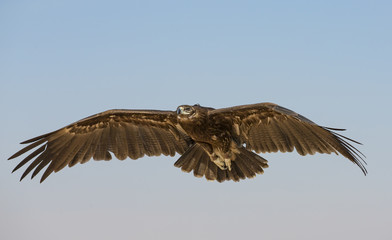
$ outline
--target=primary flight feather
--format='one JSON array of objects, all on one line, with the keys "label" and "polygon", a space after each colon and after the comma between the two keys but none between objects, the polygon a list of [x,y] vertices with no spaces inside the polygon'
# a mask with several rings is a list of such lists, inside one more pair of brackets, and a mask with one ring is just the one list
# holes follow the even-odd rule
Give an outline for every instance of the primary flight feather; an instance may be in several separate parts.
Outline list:
[{"label": "primary flight feather", "polygon": [[261,103],[220,109],[215,109],[198,105],[181,105],[174,111],[144,110],[109,110],[83,119],[58,130],[21,142],[28,145],[13,155],[9,159],[15,158],[31,150],[36,149],[24,158],[12,171],[15,171],[27,163],[30,164],[21,176],[21,180],[32,171],[32,178],[36,176],[42,169],[46,167],[41,179],[42,183],[51,173],[59,171],[67,165],[71,167],[78,163],[85,163],[91,159],[98,160],[108,160],[112,159],[111,152],[118,159],[123,160],[127,158],[138,159],[145,155],[149,156],[168,155],[173,156],[177,153],[182,156],[173,164],[186,172],[193,172],[196,177],[203,177],[220,182],[227,180],[239,181],[240,179],[251,178],[264,172],[264,168],[268,167],[267,160],[253,152],[291,152],[295,149],[299,154],[304,155],[317,153],[339,153],[360,167],[365,176],[367,172],[364,166],[363,154],[349,142],[360,144],[335,132],[344,130],[319,126],[301,115],[273,103]]}]

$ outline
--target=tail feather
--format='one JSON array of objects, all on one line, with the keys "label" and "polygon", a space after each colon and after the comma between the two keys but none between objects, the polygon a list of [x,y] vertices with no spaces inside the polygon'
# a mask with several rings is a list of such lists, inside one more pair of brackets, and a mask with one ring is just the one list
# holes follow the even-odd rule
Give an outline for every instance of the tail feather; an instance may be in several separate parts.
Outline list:
[{"label": "tail feather", "polygon": [[[238,166],[238,162],[234,163],[236,164],[232,164],[231,168],[233,168],[229,171],[235,171],[237,174],[240,180],[241,179],[243,180],[246,179],[246,175],[244,173]],[[236,161],[238,159],[237,157]]]},{"label": "tail feather", "polygon": [[[205,174],[205,178],[210,181],[216,180],[217,176],[217,170],[218,168],[216,164],[211,161],[208,161],[207,169],[206,170]],[[216,166],[213,166],[214,165]]]},{"label": "tail feather", "polygon": [[193,169],[194,176],[199,177],[205,176],[206,179],[210,181],[215,181],[222,182],[228,180],[232,180],[237,182],[241,179],[252,178],[256,176],[256,174],[261,174],[264,172],[263,168],[268,168],[267,160],[254,153],[243,148],[239,148],[239,152],[234,160],[231,164],[231,170],[228,169],[224,170],[220,169],[216,164],[212,162],[209,155],[201,145],[195,142],[175,163],[174,166],[181,168],[182,171],[187,172],[191,172]]},{"label": "tail feather", "polygon": [[201,146],[196,146],[197,148],[197,154],[194,155],[194,157],[198,159],[196,159],[197,162],[194,168],[195,169],[192,169],[195,177],[203,177],[204,174],[207,168],[209,160],[209,156],[208,155]]},{"label": "tail feather", "polygon": [[257,174],[263,174],[264,172],[263,168],[268,168],[268,164],[267,163],[268,161],[256,154],[245,149],[242,149],[241,153],[239,153],[245,157],[242,157],[242,160],[243,158],[245,164],[254,172]]},{"label": "tail feather", "polygon": [[185,162],[182,168],[183,171],[188,172],[192,171],[195,167],[198,162],[198,158],[194,155],[196,155],[196,152],[192,152],[191,154],[190,152],[189,160]]},{"label": "tail feather", "polygon": [[242,160],[243,158],[243,162],[250,170],[250,171],[254,173],[254,175],[257,174],[262,174],[264,172],[261,166],[258,165],[253,162],[251,158],[250,160],[249,157],[245,155],[244,159],[243,157]]},{"label": "tail feather", "polygon": [[227,171],[223,171],[216,166],[217,170],[217,177],[216,179],[218,182],[222,182],[226,180],[230,180],[232,178],[230,178],[228,173]]},{"label": "tail feather", "polygon": [[232,180],[236,182],[237,182],[241,179],[240,178],[237,173],[236,170],[236,169],[232,164],[232,168],[231,171],[226,171],[228,175],[228,179],[226,180]]},{"label": "tail feather", "polygon": [[206,157],[202,157],[200,158],[198,163],[194,169],[193,168],[194,176],[197,177],[203,177],[205,174],[206,170],[208,166],[208,162],[210,161],[208,155]]},{"label": "tail feather", "polygon": [[252,178],[256,176],[256,173],[250,169],[248,165],[244,163],[244,158],[241,158],[241,160],[237,161],[238,159],[238,157],[237,157],[235,162],[237,166],[241,173],[243,173],[244,178]]}]

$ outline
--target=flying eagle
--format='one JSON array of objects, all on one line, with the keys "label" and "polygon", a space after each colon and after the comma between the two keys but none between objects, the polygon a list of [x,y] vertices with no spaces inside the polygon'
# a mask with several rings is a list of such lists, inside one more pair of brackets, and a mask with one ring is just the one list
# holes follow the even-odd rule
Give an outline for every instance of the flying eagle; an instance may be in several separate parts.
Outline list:
[{"label": "flying eagle", "polygon": [[173,164],[186,172],[193,172],[194,176],[222,182],[228,180],[239,181],[240,179],[251,178],[263,173],[263,169],[268,167],[267,160],[255,153],[276,152],[291,152],[295,149],[301,155],[320,153],[339,153],[360,167],[366,176],[367,171],[365,167],[364,155],[349,142],[359,143],[335,132],[345,130],[319,126],[303,116],[281,106],[271,103],[260,103],[219,109],[195,105],[181,105],[174,111],[146,110],[110,110],[85,118],[60,129],[22,142],[22,144],[29,144],[8,159],[13,159],[32,149],[36,149],[25,158],[14,168],[13,172],[29,162],[30,164],[22,175],[20,181],[33,170],[32,178],[48,165],[40,181],[44,181],[52,172],[58,172],[66,166],[71,167],[78,163],[85,163],[91,159],[98,160],[112,160],[111,151],[118,159],[123,160],[127,158],[138,159],[145,155],[149,156],[168,155],[173,156],[177,153],[182,156]]}]

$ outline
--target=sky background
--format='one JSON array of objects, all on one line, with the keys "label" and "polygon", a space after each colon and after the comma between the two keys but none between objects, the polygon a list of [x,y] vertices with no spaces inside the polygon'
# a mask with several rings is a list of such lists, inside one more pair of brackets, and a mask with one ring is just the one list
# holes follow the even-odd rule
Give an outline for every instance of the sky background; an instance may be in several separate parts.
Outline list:
[{"label": "sky background", "polygon": [[[390,153],[392,86],[392,1],[71,1],[18,1],[2,0],[0,4],[0,126],[0,239],[260,239],[392,239],[392,173],[392,161]],[[218,183],[196,178],[172,166],[178,157],[147,157],[137,160],[101,162],[92,161],[51,175],[43,184],[39,184],[39,177],[18,182],[24,169],[11,174],[12,170],[22,158],[6,160],[22,147],[19,142],[62,127],[87,116],[112,108],[175,110],[181,104],[199,104],[216,108],[269,101],[276,103],[300,113],[321,125],[348,129],[344,134],[364,144],[358,147],[367,157],[369,175],[365,177],[359,168],[341,156],[319,154],[303,157],[295,153],[263,154],[270,166],[263,175],[237,183],[230,182]]]}]

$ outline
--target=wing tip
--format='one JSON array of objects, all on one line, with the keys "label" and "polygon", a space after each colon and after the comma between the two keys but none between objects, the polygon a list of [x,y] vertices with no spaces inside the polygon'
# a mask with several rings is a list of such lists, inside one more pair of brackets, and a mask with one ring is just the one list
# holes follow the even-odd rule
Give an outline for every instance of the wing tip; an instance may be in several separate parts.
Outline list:
[{"label": "wing tip", "polygon": [[41,135],[27,140],[20,142],[20,144],[23,144],[32,143],[47,137],[48,136],[54,134],[54,133],[60,131],[58,130],[55,131]]},{"label": "wing tip", "polygon": [[338,131],[346,131],[347,129],[338,128],[334,128],[322,126],[321,127],[329,130]]},{"label": "wing tip", "polygon": [[368,175],[368,171],[367,170],[363,165],[364,164],[359,165],[356,163],[360,168],[362,171],[365,177],[366,176]]}]

